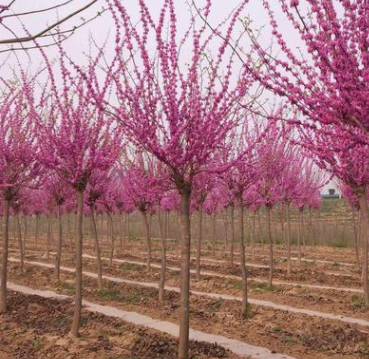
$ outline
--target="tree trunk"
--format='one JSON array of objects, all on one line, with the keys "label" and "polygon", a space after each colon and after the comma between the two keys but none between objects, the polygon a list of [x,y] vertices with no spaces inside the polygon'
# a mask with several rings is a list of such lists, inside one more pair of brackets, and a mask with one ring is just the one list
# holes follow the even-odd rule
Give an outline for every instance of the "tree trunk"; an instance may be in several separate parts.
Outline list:
[{"label": "tree trunk", "polygon": [[24,228],[23,245],[23,249],[24,255],[26,255],[26,251],[27,245],[26,247],[27,242],[28,232],[28,226],[27,215],[24,215],[23,218],[24,224]]},{"label": "tree trunk", "polygon": [[5,313],[7,309],[7,275],[8,255],[9,233],[9,216],[10,200],[4,199],[3,204],[2,202],[3,208],[3,229],[2,234],[3,232],[2,252],[1,275],[0,301],[0,313]]},{"label": "tree trunk", "polygon": [[283,245],[286,246],[286,241],[285,224],[285,205],[283,202],[281,205],[281,230]]},{"label": "tree trunk", "polygon": [[267,206],[266,208],[267,214],[267,226],[269,245],[269,272],[268,283],[269,287],[272,287],[273,283],[274,266],[273,253],[273,243],[271,227],[271,207]]},{"label": "tree trunk", "polygon": [[246,260],[245,255],[244,232],[244,208],[242,202],[242,196],[240,199],[240,215],[239,230],[240,228],[239,241],[240,262],[242,281],[242,311],[241,309],[242,318],[248,318],[248,298],[247,277]]},{"label": "tree trunk", "polygon": [[191,243],[190,232],[190,201],[191,189],[186,185],[181,190],[180,194],[181,196],[181,208],[180,212],[181,232],[181,282],[180,305],[179,324],[180,328],[179,335],[179,342],[178,359],[189,359],[189,305],[190,283],[190,247]]},{"label": "tree trunk", "polygon": [[68,234],[70,246],[70,250],[73,250],[73,239],[71,229],[70,217],[70,213],[68,211],[67,216],[67,220]]},{"label": "tree trunk", "polygon": [[38,246],[39,230],[39,214],[36,214],[35,223],[35,246],[36,250],[38,250]]},{"label": "tree trunk", "polygon": [[216,214],[214,211],[212,218],[212,254],[213,258],[215,256],[216,238]]},{"label": "tree trunk", "polygon": [[142,216],[144,224],[146,240],[147,252],[147,263],[146,261],[147,267],[147,271],[149,272],[151,268],[151,256],[152,258],[151,249],[151,244],[150,229],[149,222],[148,220],[146,211],[141,211]]},{"label": "tree trunk", "polygon": [[368,273],[368,252],[369,230],[369,220],[368,205],[366,199],[366,189],[363,194],[361,194],[359,198],[360,208],[362,220],[362,235],[364,248],[363,249],[363,282],[364,296],[365,304],[368,308],[369,304],[369,296]]},{"label": "tree trunk", "polygon": [[298,252],[298,265],[301,266],[301,256],[302,258],[301,249],[301,239],[302,235],[301,224],[301,215],[302,211],[300,210],[299,209],[298,224],[298,239],[297,237],[298,243],[297,242]]},{"label": "tree trunk", "polygon": [[357,223],[355,213],[353,209],[352,212],[352,222],[354,233],[355,245],[355,249],[356,263],[358,268],[360,269],[360,260],[359,245],[359,241],[357,227]]},{"label": "tree trunk", "polygon": [[227,253],[228,247],[228,229],[229,225],[228,216],[228,208],[225,208],[224,221],[225,234],[224,243],[224,252]]},{"label": "tree trunk", "polygon": [[202,240],[203,222],[203,214],[201,206],[200,205],[199,214],[199,230],[197,242],[196,255],[196,278],[199,282],[201,278],[201,244]]},{"label": "tree trunk", "polygon": [[120,252],[124,251],[123,250],[124,238],[124,229],[122,216],[121,212],[118,216],[119,224],[119,228],[120,236],[119,234],[120,244]]},{"label": "tree trunk", "polygon": [[19,213],[16,213],[16,217],[17,235],[18,243],[20,254],[20,269],[22,273],[24,269],[24,251],[22,235],[21,223]]},{"label": "tree trunk", "polygon": [[159,284],[159,302],[163,302],[164,301],[165,293],[165,289],[166,261],[166,235],[167,237],[166,228],[166,216],[164,212],[164,224],[160,211],[158,214],[159,224],[159,226],[161,237],[162,246],[161,251],[162,258],[161,259],[161,268]]},{"label": "tree trunk", "polygon": [[230,252],[230,266],[232,270],[234,266],[234,249],[235,235],[234,210],[234,206],[233,203],[230,207],[231,226],[231,233]]},{"label": "tree trunk", "polygon": [[255,252],[256,236],[256,214],[257,213],[253,212],[252,216],[252,220],[251,237],[251,257],[253,261],[255,256],[254,250]]},{"label": "tree trunk", "polygon": [[306,251],[306,247],[305,230],[305,218],[303,210],[301,213],[301,235],[303,247],[303,253],[307,252]]},{"label": "tree trunk", "polygon": [[58,230],[58,236],[57,253],[55,261],[55,276],[57,281],[61,280],[60,279],[60,267],[62,251],[62,224],[61,211],[60,204],[58,204],[57,207]]},{"label": "tree trunk", "polygon": [[76,257],[75,288],[75,296],[74,300],[75,304],[73,320],[71,330],[71,334],[76,337],[78,336],[82,307],[82,268],[83,234],[82,230],[83,220],[83,215],[84,195],[83,191],[77,190],[77,211],[76,215],[75,250]]},{"label": "tree trunk", "polygon": [[49,214],[47,218],[48,222],[47,234],[46,247],[46,259],[48,260],[50,256],[50,251],[51,233],[51,214]]},{"label": "tree trunk", "polygon": [[91,222],[93,234],[94,243],[96,259],[97,269],[98,289],[102,289],[103,285],[102,278],[102,266],[100,249],[98,235],[95,217],[94,208],[92,207],[90,208],[91,216]]},{"label": "tree trunk", "polygon": [[258,232],[261,242],[263,252],[264,250],[264,236],[263,229],[261,221],[261,216],[259,208],[257,211],[258,219]]},{"label": "tree trunk", "polygon": [[290,276],[291,274],[291,230],[290,211],[290,203],[287,203],[286,207],[287,227],[287,275]]},{"label": "tree trunk", "polygon": [[114,254],[115,246],[115,238],[114,231],[113,220],[110,212],[107,213],[108,218],[108,222],[110,230],[109,229],[110,235],[111,247],[110,251],[109,266],[112,267]]}]

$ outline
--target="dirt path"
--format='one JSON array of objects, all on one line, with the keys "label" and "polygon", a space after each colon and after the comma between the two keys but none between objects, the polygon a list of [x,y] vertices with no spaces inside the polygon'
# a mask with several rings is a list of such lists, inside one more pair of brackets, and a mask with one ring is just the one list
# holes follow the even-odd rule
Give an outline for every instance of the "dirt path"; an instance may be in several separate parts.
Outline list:
[{"label": "dirt path", "polygon": [[[299,313],[326,319],[336,320],[352,324],[357,324],[362,326],[369,327],[369,321],[361,319],[349,317],[347,316],[321,312],[307,309],[297,308],[290,306],[278,304],[270,301],[249,298],[249,302],[252,304],[269,308],[295,313]],[[157,283],[144,282],[128,280],[121,278],[113,277],[104,275],[102,278],[111,282],[128,284],[150,288],[159,288]],[[191,294],[194,295],[218,299],[233,301],[242,301],[241,297],[217,293],[210,293],[191,290]],[[26,264],[47,268],[55,268],[52,264],[34,261],[25,261]],[[84,271],[83,274],[88,277],[97,279],[97,274],[95,273]],[[75,269],[69,267],[61,266],[61,270],[71,273],[75,273]],[[180,288],[166,286],[165,290],[180,293]],[[20,262],[17,258],[10,257],[8,261],[15,262]]]},{"label": "dirt path", "polygon": [[[250,345],[236,340],[226,338],[222,336],[209,334],[195,330],[190,329],[190,340],[194,340],[219,345],[244,358],[257,359],[294,359],[293,357],[277,353],[273,353],[267,349]],[[84,300],[83,303],[85,309],[91,312],[96,312],[107,316],[121,319],[127,322],[157,330],[178,338],[179,330],[179,326],[172,323],[151,318],[151,317],[134,312],[124,311],[111,306],[97,304]],[[48,298],[60,300],[71,299],[71,297],[61,295],[49,290],[39,290],[17,284],[9,283],[8,288],[13,291],[19,292],[28,295],[36,295],[44,298]]]}]

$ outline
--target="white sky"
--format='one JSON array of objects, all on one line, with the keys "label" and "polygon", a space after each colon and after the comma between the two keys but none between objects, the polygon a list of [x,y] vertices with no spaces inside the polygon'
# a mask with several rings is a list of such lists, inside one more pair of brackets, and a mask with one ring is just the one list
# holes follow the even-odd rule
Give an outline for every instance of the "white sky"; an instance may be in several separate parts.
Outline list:
[{"label": "white sky", "polygon": [[[102,44],[110,33],[108,45],[106,49],[106,55],[113,54],[114,50],[114,35],[115,27],[110,13],[106,12],[102,16],[80,29],[64,43],[64,48],[77,64],[82,64],[85,58],[84,54],[89,52],[89,40],[91,35],[98,44]],[[68,14],[90,2],[90,0],[75,0],[73,3],[58,10],[32,16],[22,17],[22,21],[30,33],[34,34]],[[269,19],[262,5],[262,0],[251,0],[241,17],[249,16],[252,20],[254,28],[264,27],[260,42],[267,47],[270,43],[272,38],[268,23]],[[214,25],[224,20],[225,16],[231,12],[236,6],[240,4],[240,0],[213,0],[213,4],[210,21]],[[67,0],[17,0],[13,9],[15,13],[33,11],[65,2]],[[280,11],[277,0],[271,0],[276,11],[276,17],[282,31],[285,35],[289,45],[297,50],[300,44],[296,33]],[[174,0],[177,11],[178,23],[180,37],[188,27],[189,21],[189,12],[186,0]],[[61,30],[68,29],[72,26],[81,24],[81,17],[87,19],[92,17],[106,5],[105,0],[99,0],[97,4],[62,25]],[[0,76],[4,78],[12,77],[10,70],[16,65],[16,59],[8,53],[0,53],[0,65],[6,61],[6,65],[0,68]],[[16,52],[23,66],[37,66],[41,61],[41,57],[37,50],[31,50],[28,57],[24,52]],[[138,19],[138,0],[120,0],[127,8],[133,20]],[[14,18],[9,21],[4,19],[4,24],[10,26],[20,37],[25,35],[18,19]],[[164,0],[146,0],[146,3],[153,14],[157,16]],[[14,37],[0,25],[0,38],[5,39]],[[56,46],[45,49],[49,58],[57,57]],[[205,0],[194,0],[199,9],[205,4]],[[10,0],[0,0],[1,4],[10,2]],[[243,46],[247,49],[248,45],[246,38]],[[5,45],[0,45],[0,51],[5,49]],[[32,46],[32,43],[27,43],[23,46]],[[239,25],[237,32],[242,29]],[[331,183],[325,187],[332,187]]]},{"label": "white sky", "polygon": [[[67,51],[78,63],[84,59],[83,52],[88,52],[89,46],[89,37],[92,36],[97,43],[102,44],[110,32],[111,46],[106,48],[108,53],[110,48],[113,53],[114,25],[110,14],[108,11],[99,18],[95,20],[76,32],[72,37],[65,42],[65,47]],[[31,34],[36,33],[52,23],[77,9],[90,2],[90,0],[76,0],[71,4],[60,9],[59,8],[58,13],[54,10],[50,12],[31,16],[22,17],[22,21]],[[213,0],[213,6],[210,19],[210,22],[215,25],[222,21],[236,6],[240,4],[240,0]],[[261,0],[251,0],[243,13],[243,17],[249,15],[253,21],[253,25],[258,28],[267,24],[268,18],[261,4]],[[32,11],[62,3],[67,0],[17,0],[12,10],[17,13],[20,12]],[[174,0],[177,11],[179,32],[181,34],[187,29],[189,18],[188,6],[186,0]],[[81,23],[81,17],[86,18],[93,17],[106,4],[105,0],[99,0],[97,4],[62,25],[62,30],[68,28],[72,25]],[[298,39],[288,23],[280,12],[277,12],[277,17],[280,21],[283,31],[289,34],[288,39],[294,47],[298,45]],[[120,0],[127,8],[134,21],[138,16],[138,11],[137,0]],[[4,24],[9,25],[18,35],[25,35],[18,19],[13,18],[4,20]],[[145,0],[151,12],[157,15],[163,2],[162,0]],[[270,42],[271,37],[268,25],[263,32],[262,42],[267,46]],[[2,39],[14,37],[4,27],[0,27],[0,38]],[[30,51],[32,58],[32,63],[36,63],[42,61],[36,50]],[[19,51],[17,56],[20,56],[22,63],[28,63],[27,57]],[[195,0],[196,5],[200,8],[205,4],[205,0]],[[47,51],[50,57],[54,57],[55,49],[48,47]],[[7,54],[0,54],[0,64],[5,61]],[[14,66],[14,59],[8,59],[8,66]],[[4,71],[8,71],[7,67],[0,70],[0,75],[4,76]],[[243,44],[247,49],[247,41],[245,37],[245,43]],[[4,45],[0,45],[0,50],[5,49]],[[3,0],[2,3],[10,2],[10,0]]]}]

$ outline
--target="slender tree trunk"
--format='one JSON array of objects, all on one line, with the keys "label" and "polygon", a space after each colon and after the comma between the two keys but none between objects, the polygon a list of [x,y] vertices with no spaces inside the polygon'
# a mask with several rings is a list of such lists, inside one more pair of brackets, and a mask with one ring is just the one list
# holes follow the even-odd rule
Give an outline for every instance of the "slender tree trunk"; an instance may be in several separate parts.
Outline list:
[{"label": "slender tree trunk", "polygon": [[[254,259],[255,255],[254,251],[255,252],[256,234],[256,215],[254,211],[252,214],[251,235],[251,257],[253,261]],[[251,216],[251,213],[250,214]]]},{"label": "slender tree trunk", "polygon": [[366,189],[363,194],[361,194],[359,198],[360,208],[362,219],[362,229],[363,247],[364,245],[363,252],[363,281],[364,297],[365,303],[368,308],[369,304],[369,300],[368,265],[368,247],[369,235],[369,220],[368,205],[366,199]]},{"label": "slender tree trunk", "polygon": [[95,251],[97,268],[98,290],[102,289],[103,285],[102,274],[102,264],[101,257],[100,248],[97,229],[94,208],[92,207],[90,208],[91,216],[91,222],[93,234]]},{"label": "slender tree trunk", "polygon": [[27,215],[24,215],[23,218],[24,224],[24,228],[23,245],[23,250],[25,256],[26,254],[27,244],[28,230],[28,226]]},{"label": "slender tree trunk", "polygon": [[50,251],[51,233],[51,214],[49,214],[47,218],[48,223],[47,232],[46,249],[46,259],[48,260],[50,256]]},{"label": "slender tree trunk", "polygon": [[257,211],[258,217],[258,230],[261,241],[262,247],[263,252],[264,250],[264,236],[263,229],[261,221],[261,216],[259,208]]},{"label": "slender tree trunk", "polygon": [[70,246],[70,250],[73,250],[73,239],[71,229],[70,214],[68,211],[67,216],[67,222],[68,234]]},{"label": "slender tree trunk", "polygon": [[355,249],[356,263],[358,268],[360,269],[360,260],[359,245],[359,241],[357,227],[357,223],[355,213],[353,209],[352,212],[352,222],[354,234],[355,245]]},{"label": "slender tree trunk", "polygon": [[303,210],[301,213],[301,235],[303,247],[303,253],[307,252],[306,251],[306,247],[305,230],[305,218]]},{"label": "slender tree trunk", "polygon": [[203,222],[203,213],[202,208],[200,205],[199,212],[199,230],[197,242],[196,255],[196,278],[199,282],[201,278],[201,244],[202,240]]},{"label": "slender tree trunk", "polygon": [[267,227],[269,243],[269,272],[268,283],[269,287],[272,287],[273,283],[274,268],[273,251],[273,243],[271,225],[271,207],[267,205],[266,209],[267,215]]},{"label": "slender tree trunk", "polygon": [[302,258],[301,249],[301,240],[302,236],[301,223],[302,223],[301,216],[302,211],[300,210],[299,209],[298,226],[298,236],[297,240],[298,240],[297,246],[298,248],[298,265],[301,266],[301,256]]},{"label": "slender tree trunk", "polygon": [[148,220],[146,211],[141,211],[143,221],[145,232],[146,241],[147,253],[147,259],[146,263],[147,271],[149,272],[151,268],[151,260],[152,256],[151,249],[151,244],[150,229],[149,222]]},{"label": "slender tree trunk", "polygon": [[38,250],[38,246],[39,230],[39,214],[36,214],[35,219],[35,246],[36,250]]},{"label": "slender tree trunk", "polygon": [[225,235],[224,246],[224,252],[227,253],[228,247],[228,230],[229,226],[228,215],[228,208],[225,209],[224,220]]},{"label": "slender tree trunk", "polygon": [[234,211],[234,207],[233,203],[230,207],[231,227],[231,233],[230,252],[230,266],[232,270],[234,266],[234,250],[235,234],[235,230]]},{"label": "slender tree trunk", "polygon": [[164,224],[160,211],[158,214],[159,224],[159,226],[161,237],[162,246],[161,251],[162,258],[161,259],[161,268],[159,284],[159,302],[163,302],[164,301],[165,293],[166,261],[166,235],[167,237],[166,228],[166,216],[164,212]]},{"label": "slender tree trunk", "polygon": [[77,211],[76,215],[75,250],[76,269],[75,274],[75,298],[74,300],[75,304],[73,320],[71,330],[71,334],[76,337],[78,336],[82,307],[82,263],[83,241],[83,231],[82,233],[83,217],[84,192],[77,189]]},{"label": "slender tree trunk", "polygon": [[127,231],[128,239],[132,238],[131,237],[131,233],[130,218],[130,213],[127,213],[126,219],[127,221]]},{"label": "slender tree trunk", "polygon": [[4,199],[3,204],[3,229],[2,234],[3,232],[2,252],[1,275],[0,301],[0,313],[5,313],[7,310],[7,275],[8,255],[9,233],[9,216],[10,200]]},{"label": "slender tree trunk", "polygon": [[114,254],[115,246],[115,238],[114,231],[113,220],[110,212],[107,213],[108,218],[108,222],[109,228],[111,245],[109,262],[109,266],[111,267],[113,263]]},{"label": "slender tree trunk", "polygon": [[241,309],[242,318],[248,318],[248,298],[247,277],[246,260],[245,255],[244,232],[244,208],[242,202],[242,196],[240,199],[240,211],[239,232],[240,230],[239,237],[239,246],[240,258],[240,262],[242,281],[242,311]]},{"label": "slender tree trunk", "polygon": [[178,359],[189,359],[189,305],[190,283],[190,247],[191,243],[190,232],[191,227],[190,222],[190,200],[191,190],[189,186],[185,184],[180,192],[181,198],[180,223],[181,223],[181,280],[180,306],[179,323],[180,327],[179,336],[179,342]]},{"label": "slender tree trunk", "polygon": [[281,231],[283,244],[286,248],[286,241],[285,224],[285,211],[286,213],[285,205],[283,202],[281,205]]},{"label": "slender tree trunk", "polygon": [[[320,209],[318,209],[317,212],[317,236],[316,240],[319,245],[321,244],[320,242],[321,238],[322,228],[321,229],[322,225],[320,215]],[[323,242],[322,244],[324,244]],[[324,239],[323,240],[324,242]]]},{"label": "slender tree trunk", "polygon": [[291,230],[290,211],[290,203],[287,203],[286,207],[287,227],[287,275],[290,276],[291,274]]},{"label": "slender tree trunk", "polygon": [[57,204],[57,209],[58,229],[58,236],[57,253],[55,261],[55,276],[57,281],[61,280],[60,279],[60,267],[62,251],[62,221],[60,204]]},{"label": "slender tree trunk", "polygon": [[17,211],[15,218],[16,216],[17,235],[18,243],[20,254],[20,271],[23,272],[24,268],[24,249],[22,235],[21,223],[19,214]]},{"label": "slender tree trunk", "polygon": [[212,218],[212,254],[213,258],[215,256],[216,238],[216,214],[214,211]]},{"label": "slender tree trunk", "polygon": [[119,224],[119,229],[120,235],[119,233],[120,247],[120,252],[124,251],[123,250],[124,234],[124,228],[123,224],[122,215],[120,212],[118,216]]},{"label": "slender tree trunk", "polygon": [[315,233],[313,223],[313,213],[311,208],[309,206],[309,233],[311,237],[310,237],[312,240],[312,244],[314,248],[316,244],[315,241]]}]

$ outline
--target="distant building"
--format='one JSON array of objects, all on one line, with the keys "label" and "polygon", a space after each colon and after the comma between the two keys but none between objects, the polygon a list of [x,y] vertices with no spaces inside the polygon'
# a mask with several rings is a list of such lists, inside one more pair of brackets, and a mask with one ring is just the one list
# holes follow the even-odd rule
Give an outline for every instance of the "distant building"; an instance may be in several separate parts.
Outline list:
[{"label": "distant building", "polygon": [[322,190],[320,194],[321,198],[330,198],[328,199],[335,198],[342,198],[342,196],[340,192],[337,189],[333,188],[324,188],[326,189]]}]

